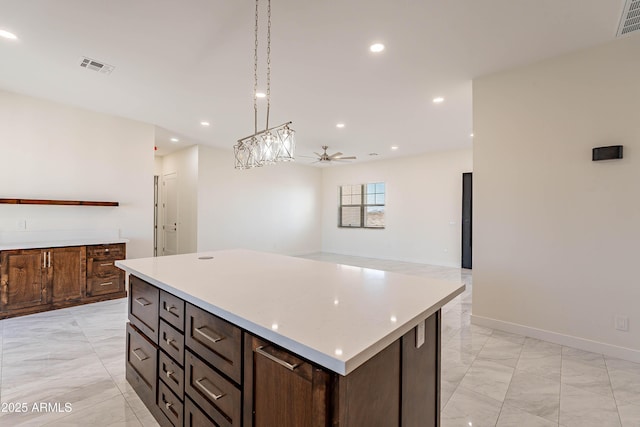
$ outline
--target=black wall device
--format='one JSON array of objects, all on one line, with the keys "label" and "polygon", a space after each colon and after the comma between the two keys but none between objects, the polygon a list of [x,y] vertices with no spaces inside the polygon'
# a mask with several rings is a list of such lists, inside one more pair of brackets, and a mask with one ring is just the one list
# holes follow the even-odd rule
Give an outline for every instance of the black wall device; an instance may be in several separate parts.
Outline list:
[{"label": "black wall device", "polygon": [[617,159],[623,159],[623,145],[616,145],[614,146],[596,147],[592,149],[592,160],[595,161]]}]

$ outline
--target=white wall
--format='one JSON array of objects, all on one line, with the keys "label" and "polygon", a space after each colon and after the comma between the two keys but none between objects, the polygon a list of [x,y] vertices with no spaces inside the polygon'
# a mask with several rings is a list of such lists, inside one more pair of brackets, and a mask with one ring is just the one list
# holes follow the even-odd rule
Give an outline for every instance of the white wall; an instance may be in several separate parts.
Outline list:
[{"label": "white wall", "polygon": [[[419,156],[347,165],[327,167],[323,169],[322,250],[326,252],[459,267],[461,262],[461,222],[462,172],[472,172],[472,151],[469,149],[434,153]],[[339,185],[361,184],[384,181],[386,185],[386,229],[351,229],[338,227]]]},{"label": "white wall", "polygon": [[0,91],[0,197],[112,201],[120,202],[120,207],[90,207],[15,205],[0,205],[0,231],[19,231],[18,222],[26,219],[27,231],[119,229],[122,237],[131,239],[128,249],[128,258],[151,256],[153,247],[153,161],[154,127],[144,123],[79,109],[21,95]]},{"label": "white wall", "polygon": [[[177,175],[178,229],[178,239],[177,246],[179,254],[197,252],[197,240],[198,228],[197,220],[198,192],[198,161],[199,163],[198,145],[183,149],[162,157],[162,170],[160,178],[160,197],[162,201],[163,192],[162,185],[163,176],[174,173]],[[162,205],[160,205],[160,224],[162,224]],[[158,249],[158,255],[162,254],[162,245]],[[164,236],[161,231],[160,236]],[[158,242],[162,242],[161,238]]]},{"label": "white wall", "polygon": [[[479,323],[640,361],[640,285],[637,274],[640,234],[640,84],[640,37],[634,36],[584,51],[513,70],[477,79],[474,83],[474,249],[473,322]],[[592,147],[624,144],[624,160],[591,162]],[[629,316],[629,332],[614,330],[614,315]]]},{"label": "white wall", "polygon": [[230,151],[199,146],[198,212],[198,251],[243,248],[294,255],[316,252],[321,248],[321,169],[293,163],[284,163],[248,170],[234,170],[233,165],[233,153]]}]

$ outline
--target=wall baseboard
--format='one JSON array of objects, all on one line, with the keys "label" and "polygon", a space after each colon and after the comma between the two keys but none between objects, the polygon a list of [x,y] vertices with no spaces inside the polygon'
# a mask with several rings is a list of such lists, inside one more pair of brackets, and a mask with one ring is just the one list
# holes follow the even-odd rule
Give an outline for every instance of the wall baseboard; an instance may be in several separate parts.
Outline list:
[{"label": "wall baseboard", "polygon": [[526,336],[546,341],[561,345],[572,347],[591,352],[603,354],[609,356],[637,363],[640,363],[640,350],[636,350],[577,337],[540,329],[495,319],[475,315],[471,314],[471,323],[476,325],[490,328]]}]

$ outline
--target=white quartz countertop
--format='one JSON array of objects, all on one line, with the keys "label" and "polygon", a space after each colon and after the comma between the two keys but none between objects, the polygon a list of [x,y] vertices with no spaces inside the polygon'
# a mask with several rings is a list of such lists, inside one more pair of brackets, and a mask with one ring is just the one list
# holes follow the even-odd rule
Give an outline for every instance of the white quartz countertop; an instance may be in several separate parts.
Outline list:
[{"label": "white quartz countertop", "polygon": [[75,246],[97,245],[104,244],[124,243],[128,243],[129,239],[117,238],[79,238],[75,239],[48,240],[29,242],[12,242],[0,243],[0,250],[9,250],[28,249],[60,247]]},{"label": "white quartz countertop", "polygon": [[116,266],[240,327],[341,375],[346,375],[420,323],[464,290],[464,284],[440,280],[246,250],[222,251],[117,261]]}]

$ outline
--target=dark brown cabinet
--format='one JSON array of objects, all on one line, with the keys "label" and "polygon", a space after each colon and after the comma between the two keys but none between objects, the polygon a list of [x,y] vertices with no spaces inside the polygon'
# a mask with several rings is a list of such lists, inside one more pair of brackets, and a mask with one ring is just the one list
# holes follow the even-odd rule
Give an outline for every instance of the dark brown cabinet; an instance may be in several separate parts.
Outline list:
[{"label": "dark brown cabinet", "polygon": [[0,312],[4,311],[17,310],[27,307],[32,307],[45,303],[46,291],[43,281],[43,272],[46,268],[46,251],[38,249],[34,250],[19,250],[3,251],[0,255]]},{"label": "dark brown cabinet", "polygon": [[0,319],[53,309],[127,296],[124,287],[124,273],[113,265],[116,259],[125,259],[125,244],[111,244],[112,245],[76,246],[0,251]]},{"label": "dark brown cabinet", "polygon": [[263,427],[275,426],[288,427],[306,426],[313,427],[324,427],[330,424],[328,395],[330,384],[330,374],[323,370],[305,361],[258,338],[245,333],[245,402],[245,419],[244,426]]},{"label": "dark brown cabinet", "polygon": [[425,342],[417,346],[417,327],[409,331],[345,376],[334,373],[183,300],[134,276],[130,276],[129,320],[127,336],[126,377],[161,426],[288,427],[439,427],[440,351],[440,311],[435,312],[425,322]]}]

